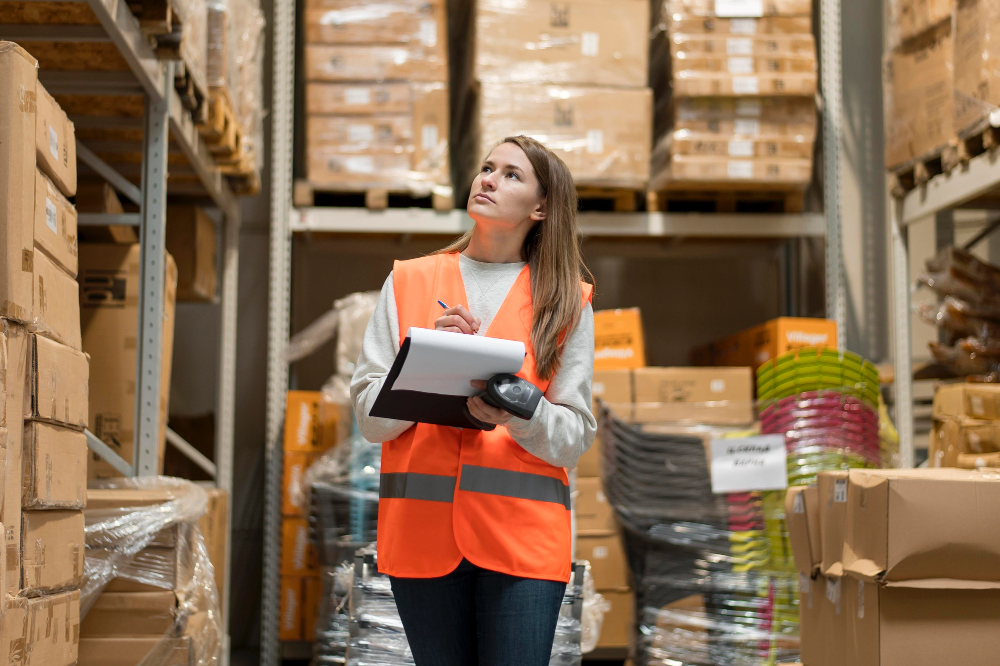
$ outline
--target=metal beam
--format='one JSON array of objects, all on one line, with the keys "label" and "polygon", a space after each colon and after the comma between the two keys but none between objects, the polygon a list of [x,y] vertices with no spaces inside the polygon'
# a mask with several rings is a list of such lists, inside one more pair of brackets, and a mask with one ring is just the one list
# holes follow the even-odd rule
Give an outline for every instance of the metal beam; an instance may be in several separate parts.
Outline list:
[{"label": "metal beam", "polygon": [[167,427],[166,432],[166,441],[173,445],[176,449],[182,453],[190,460],[207,473],[213,478],[216,478],[217,472],[217,465],[210,460],[179,435],[171,429]]},{"label": "metal beam", "polygon": [[142,32],[138,22],[124,0],[86,0],[112,41],[116,46],[147,95],[157,101],[163,100],[165,80],[165,63],[159,61]]},{"label": "metal beam", "polygon": [[143,117],[103,116],[77,115],[70,115],[69,117],[77,129],[85,128],[88,129],[142,129],[144,125]]},{"label": "metal beam", "polygon": [[932,178],[925,184],[907,193],[902,201],[901,224],[907,225],[931,216],[941,210],[959,207],[988,193],[1000,189],[1000,151],[993,150],[982,154],[969,160],[968,164],[957,167],[947,174],[941,174]]},{"label": "metal beam", "polygon": [[237,204],[226,181],[217,169],[214,158],[203,142],[190,114],[183,106],[177,95],[171,95],[169,111],[169,118],[171,133],[181,148],[193,170],[209,195],[226,216],[238,216]]},{"label": "metal beam", "polygon": [[141,219],[140,214],[136,213],[113,214],[95,213],[79,213],[77,219],[78,226],[141,226]]},{"label": "metal beam", "polygon": [[142,94],[144,90],[132,73],[125,71],[86,71],[41,69],[38,74],[38,78],[49,92],[55,95],[90,94],[114,96],[119,95],[133,95]]},{"label": "metal beam", "polygon": [[841,142],[843,138],[842,113],[842,91],[841,0],[820,0],[821,77],[823,106],[823,179],[824,207],[826,218],[826,305],[827,317],[837,322],[837,347],[844,350],[846,339],[846,290],[843,275],[844,270],[841,226]]},{"label": "metal beam", "polygon": [[88,448],[114,467],[124,477],[130,477],[134,476],[134,471],[131,465],[115,452],[105,443],[88,430],[85,430],[86,439]]},{"label": "metal beam", "polygon": [[84,144],[77,140],[77,152],[78,160],[83,162],[92,169],[120,193],[137,205],[143,205],[143,192],[113,168],[96,155]]},{"label": "metal beam", "polygon": [[111,41],[102,25],[44,24],[8,24],[3,27],[4,38],[17,42],[31,42],[35,41],[56,42],[92,43],[105,43]]},{"label": "metal beam", "polygon": [[914,459],[913,381],[909,269],[908,232],[903,219],[904,203],[894,198],[892,207],[891,232],[892,294],[894,380],[893,391],[895,410],[895,422],[900,442],[900,463],[903,468],[913,467]]}]

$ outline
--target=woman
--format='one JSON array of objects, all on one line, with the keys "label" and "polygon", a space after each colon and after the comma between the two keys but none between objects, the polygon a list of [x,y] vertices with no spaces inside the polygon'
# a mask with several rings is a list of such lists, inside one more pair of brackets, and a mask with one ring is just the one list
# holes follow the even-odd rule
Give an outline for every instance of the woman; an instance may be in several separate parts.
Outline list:
[{"label": "woman", "polygon": [[[543,666],[548,663],[559,610],[571,569],[570,503],[567,472],[595,438],[596,423],[590,409],[594,343],[590,285],[580,279],[589,274],[581,259],[576,228],[576,192],[569,170],[557,156],[533,139],[521,136],[507,138],[489,154],[474,182],[467,207],[475,228],[450,246],[427,257],[395,263],[367,329],[351,390],[360,429],[368,441],[383,442],[378,533],[378,566],[389,578],[416,666]],[[528,353],[519,375],[539,387],[545,394],[530,420],[519,419],[473,396],[467,407],[476,419],[499,426],[490,432],[372,418],[368,414],[410,326],[523,341]]]}]

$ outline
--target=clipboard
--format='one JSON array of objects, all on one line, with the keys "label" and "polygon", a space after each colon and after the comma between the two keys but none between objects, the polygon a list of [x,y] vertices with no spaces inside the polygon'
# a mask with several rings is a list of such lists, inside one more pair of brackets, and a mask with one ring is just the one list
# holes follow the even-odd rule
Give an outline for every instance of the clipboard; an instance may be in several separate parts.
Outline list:
[{"label": "clipboard", "polygon": [[525,356],[524,343],[470,335],[410,327],[369,415],[375,417],[479,430],[492,430],[496,426],[478,421],[469,413],[466,405],[468,397],[480,393],[469,384],[476,379],[486,380],[496,374],[519,372]]}]

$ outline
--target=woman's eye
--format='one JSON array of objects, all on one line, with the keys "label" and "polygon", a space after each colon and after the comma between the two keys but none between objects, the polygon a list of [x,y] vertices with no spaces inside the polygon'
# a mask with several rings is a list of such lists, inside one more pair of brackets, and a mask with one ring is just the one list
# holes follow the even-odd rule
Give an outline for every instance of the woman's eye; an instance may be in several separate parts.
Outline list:
[{"label": "woman's eye", "polygon": [[514,172],[510,172],[506,175],[509,177],[514,179],[518,179],[518,177],[516,173]]},{"label": "woman's eye", "polygon": [[491,171],[490,167],[487,166],[483,166],[481,172],[482,173],[487,173]]}]

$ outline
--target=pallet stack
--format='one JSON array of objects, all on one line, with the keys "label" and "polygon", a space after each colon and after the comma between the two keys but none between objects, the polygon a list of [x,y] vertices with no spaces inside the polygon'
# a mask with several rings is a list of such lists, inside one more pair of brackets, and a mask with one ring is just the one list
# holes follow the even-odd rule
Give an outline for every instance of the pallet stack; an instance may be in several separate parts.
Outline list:
[{"label": "pallet stack", "polygon": [[816,48],[812,32],[811,3],[806,0],[733,1],[712,3],[705,0],[664,0],[663,14],[670,54],[671,103],[659,104],[670,119],[654,150],[652,190],[662,194],[650,197],[650,209],[665,209],[678,190],[706,192],[705,199],[718,201],[716,213],[738,211],[743,199],[758,208],[764,200],[776,199],[784,213],[802,210],[802,192],[811,181],[817,121],[814,98],[817,84]]},{"label": "pallet stack", "polygon": [[474,24],[468,29],[469,41],[463,46],[473,61],[467,76],[465,101],[474,111],[465,115],[472,125],[462,134],[467,142],[460,147],[462,187],[467,187],[494,146],[507,136],[522,134],[536,138],[558,154],[570,168],[582,198],[612,198],[616,210],[635,210],[635,192],[644,190],[649,177],[650,130],[652,121],[652,96],[647,86],[649,5],[643,0],[632,0],[611,4],[597,0],[572,0],[555,4],[531,0],[520,3],[475,2]]},{"label": "pallet stack", "polygon": [[86,481],[86,441],[89,362],[82,352],[77,280],[76,211],[67,199],[77,193],[74,126],[37,80],[37,64],[33,57],[13,43],[0,41],[0,225],[3,229],[0,278],[0,369],[5,397],[0,442],[3,463],[1,517],[6,547],[0,551],[0,655],[4,663],[34,663],[58,666],[76,664],[84,554],[84,508]]},{"label": "pallet stack", "polygon": [[444,0],[397,0],[368,6],[359,0],[308,0],[305,11],[306,135],[305,166],[306,180],[296,182],[295,205],[314,205],[314,192],[363,193],[368,208],[385,208],[389,194],[401,194],[419,198],[431,197],[435,209],[452,208],[449,167],[449,119],[447,31]]}]

